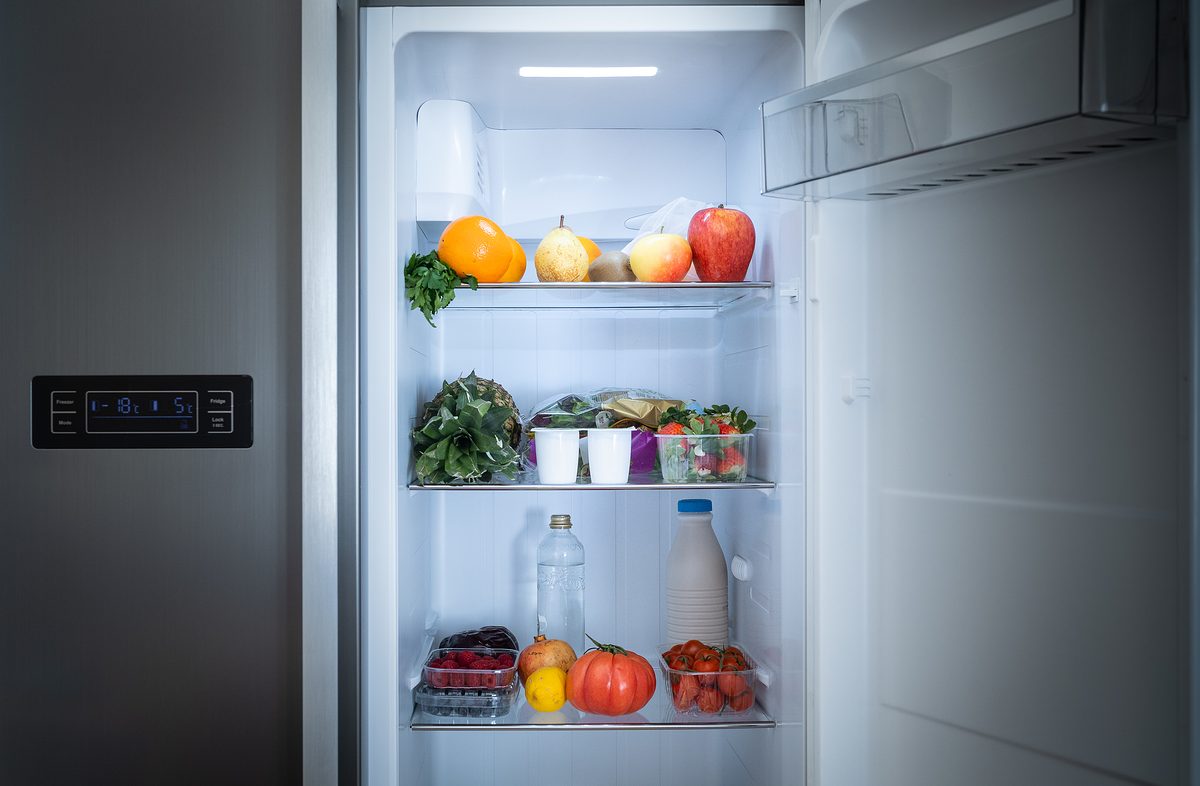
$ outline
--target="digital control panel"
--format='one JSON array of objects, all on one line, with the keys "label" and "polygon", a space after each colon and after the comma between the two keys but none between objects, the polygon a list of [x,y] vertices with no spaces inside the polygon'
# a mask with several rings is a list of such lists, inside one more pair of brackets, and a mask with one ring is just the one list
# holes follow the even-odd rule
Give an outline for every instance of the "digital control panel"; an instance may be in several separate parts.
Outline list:
[{"label": "digital control panel", "polygon": [[31,429],[34,448],[249,448],[253,442],[253,378],[243,375],[94,375],[86,376],[37,376],[31,382]]}]

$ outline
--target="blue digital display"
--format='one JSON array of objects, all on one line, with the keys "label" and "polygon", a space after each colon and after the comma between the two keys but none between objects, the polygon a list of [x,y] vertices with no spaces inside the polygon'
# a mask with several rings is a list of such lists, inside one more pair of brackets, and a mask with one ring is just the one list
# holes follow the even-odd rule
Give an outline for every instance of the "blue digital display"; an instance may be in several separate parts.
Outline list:
[{"label": "blue digital display", "polygon": [[87,391],[85,397],[85,420],[87,433],[130,434],[165,433],[197,433],[198,411],[198,391]]}]

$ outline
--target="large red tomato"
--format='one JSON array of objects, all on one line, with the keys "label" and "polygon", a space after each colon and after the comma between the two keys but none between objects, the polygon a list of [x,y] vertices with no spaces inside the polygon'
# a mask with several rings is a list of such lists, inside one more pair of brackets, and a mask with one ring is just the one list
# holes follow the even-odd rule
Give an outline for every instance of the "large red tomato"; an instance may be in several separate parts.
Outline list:
[{"label": "large red tomato", "polygon": [[654,669],[648,661],[640,655],[617,646],[597,643],[597,648],[589,651],[576,661],[567,673],[566,698],[581,712],[615,716],[636,712],[646,704],[654,693],[656,682]]}]

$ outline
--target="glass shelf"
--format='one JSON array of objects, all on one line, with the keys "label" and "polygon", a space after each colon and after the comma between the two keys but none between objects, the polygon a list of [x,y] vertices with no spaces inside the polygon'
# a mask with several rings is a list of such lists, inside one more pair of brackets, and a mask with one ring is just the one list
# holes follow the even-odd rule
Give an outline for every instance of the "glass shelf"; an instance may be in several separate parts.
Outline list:
[{"label": "glass shelf", "polygon": [[475,730],[482,728],[497,730],[626,730],[770,728],[777,724],[757,703],[744,713],[704,714],[680,713],[675,710],[660,683],[649,702],[638,713],[614,717],[581,713],[568,703],[559,711],[552,713],[537,713],[525,702],[523,690],[507,714],[496,718],[476,717],[442,716],[430,714],[415,705],[409,728],[416,731]]},{"label": "glass shelf", "polygon": [[709,490],[714,491],[730,489],[772,489],[776,485],[772,482],[749,476],[742,482],[715,482],[667,483],[658,472],[643,474],[631,474],[627,484],[598,484],[585,481],[567,485],[543,485],[538,482],[536,471],[520,475],[516,480],[500,478],[488,483],[452,485],[448,484],[420,484],[412,481],[407,487],[413,491],[580,491],[643,490]]},{"label": "glass shelf", "polygon": [[457,289],[455,299],[447,308],[451,310],[496,310],[609,309],[632,310],[668,309],[719,310],[739,301],[770,292],[773,283],[761,281],[724,282],[695,282],[671,283],[625,282],[525,282],[480,284],[477,291],[463,285]]}]

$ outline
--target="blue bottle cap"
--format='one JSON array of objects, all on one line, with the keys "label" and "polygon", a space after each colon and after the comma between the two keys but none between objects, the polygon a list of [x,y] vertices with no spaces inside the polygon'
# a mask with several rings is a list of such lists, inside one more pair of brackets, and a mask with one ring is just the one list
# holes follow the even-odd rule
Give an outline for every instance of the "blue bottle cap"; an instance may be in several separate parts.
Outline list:
[{"label": "blue bottle cap", "polygon": [[678,502],[677,509],[679,513],[700,513],[712,511],[712,504],[710,500],[706,499],[683,499]]}]

